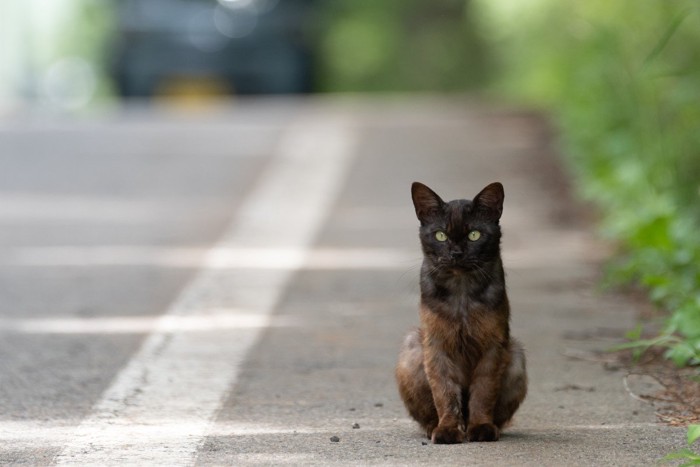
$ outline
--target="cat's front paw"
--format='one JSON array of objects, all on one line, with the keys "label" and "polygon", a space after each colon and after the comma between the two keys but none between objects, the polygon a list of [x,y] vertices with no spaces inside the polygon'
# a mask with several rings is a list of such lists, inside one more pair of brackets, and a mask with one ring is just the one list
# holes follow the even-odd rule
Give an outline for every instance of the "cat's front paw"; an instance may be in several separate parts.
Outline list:
[{"label": "cat's front paw", "polygon": [[484,441],[488,442],[492,441],[496,441],[499,439],[500,435],[499,429],[494,425],[490,423],[483,423],[485,424],[480,424],[469,426],[467,430],[467,437],[470,442],[480,442]]},{"label": "cat's front paw", "polygon": [[432,434],[435,429],[437,425],[436,424],[432,424],[426,427],[427,438],[432,440]]},{"label": "cat's front paw", "polygon": [[464,442],[464,432],[458,427],[443,427],[439,426],[433,430],[431,439],[433,444],[456,444]]}]

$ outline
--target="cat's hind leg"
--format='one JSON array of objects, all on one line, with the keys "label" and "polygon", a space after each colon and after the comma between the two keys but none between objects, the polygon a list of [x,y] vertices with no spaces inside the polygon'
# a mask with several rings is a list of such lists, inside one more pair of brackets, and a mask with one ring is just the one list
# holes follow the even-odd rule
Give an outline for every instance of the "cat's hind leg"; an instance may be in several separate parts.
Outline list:
[{"label": "cat's hind leg", "polygon": [[516,339],[511,339],[510,348],[511,360],[506,370],[503,375],[500,395],[495,407],[494,414],[494,424],[500,429],[508,423],[526,396],[527,390],[527,384],[526,363],[524,350],[521,344]]},{"label": "cat's hind leg", "polygon": [[430,438],[434,429],[438,424],[438,415],[425,371],[423,360],[422,338],[420,329],[414,329],[406,336],[400,351],[399,358],[395,373],[401,397],[410,415],[426,430],[426,434]]}]

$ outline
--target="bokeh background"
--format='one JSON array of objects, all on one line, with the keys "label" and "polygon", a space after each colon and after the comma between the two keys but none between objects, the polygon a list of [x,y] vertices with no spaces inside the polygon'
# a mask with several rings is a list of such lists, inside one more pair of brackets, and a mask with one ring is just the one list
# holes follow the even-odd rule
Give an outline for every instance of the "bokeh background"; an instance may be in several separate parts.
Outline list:
[{"label": "bokeh background", "polygon": [[[595,203],[603,232],[620,247],[607,276],[611,283],[633,284],[646,291],[653,302],[670,313],[658,335],[649,341],[667,347],[667,355],[679,364],[700,362],[700,98],[700,3],[690,0],[586,0],[150,0],[3,0],[0,4],[0,119],[30,110],[63,114],[92,114],[137,98],[139,102],[174,102],[194,104],[249,95],[339,93],[471,93],[489,101],[514,103],[541,111],[557,130],[559,150],[580,194]],[[641,329],[629,336],[642,339]]]},{"label": "bokeh background", "polygon": [[339,0],[8,0],[0,6],[2,46],[2,100],[5,107],[21,102],[75,109],[124,97],[189,96],[328,92],[407,91],[458,91],[478,88],[486,84],[491,70],[490,55],[470,2],[455,0],[431,2],[420,0],[351,1]]}]

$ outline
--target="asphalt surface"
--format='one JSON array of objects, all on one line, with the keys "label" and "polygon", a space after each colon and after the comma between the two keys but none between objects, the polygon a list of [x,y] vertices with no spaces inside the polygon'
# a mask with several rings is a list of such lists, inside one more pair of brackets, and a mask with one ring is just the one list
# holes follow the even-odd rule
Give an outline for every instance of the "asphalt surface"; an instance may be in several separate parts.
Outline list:
[{"label": "asphalt surface", "polygon": [[[89,119],[67,119],[33,115],[0,119],[0,464],[176,465],[653,465],[668,452],[684,446],[684,430],[657,425],[653,407],[631,397],[623,383],[626,372],[600,363],[593,351],[606,348],[634,322],[635,306],[623,297],[598,293],[599,262],[607,254],[562,191],[562,173],[553,167],[552,147],[540,120],[525,113],[489,107],[459,98],[245,101],[197,112],[131,109]],[[499,442],[433,447],[405,413],[392,378],[398,347],[406,330],[417,324],[419,248],[409,189],[414,180],[424,182],[446,198],[471,197],[492,180],[504,183],[503,248],[513,319],[512,331],[527,347],[530,387],[526,401]]]}]

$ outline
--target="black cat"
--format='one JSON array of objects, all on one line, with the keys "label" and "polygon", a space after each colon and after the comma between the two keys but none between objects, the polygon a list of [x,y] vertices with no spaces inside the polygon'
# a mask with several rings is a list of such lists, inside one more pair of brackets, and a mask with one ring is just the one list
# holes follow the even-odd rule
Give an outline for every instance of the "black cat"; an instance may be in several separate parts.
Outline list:
[{"label": "black cat", "polygon": [[434,443],[459,443],[463,441],[495,441],[499,439],[500,431],[511,418],[525,397],[527,389],[524,351],[520,343],[509,336],[509,307],[500,252],[501,229],[499,223],[505,194],[501,183],[491,183],[472,200],[457,200],[445,202],[427,186],[415,181],[412,186],[412,198],[420,225],[420,239],[424,255],[420,278],[421,293],[420,314],[421,326],[407,335],[400,352],[396,373],[400,394],[411,416],[420,423]]}]

